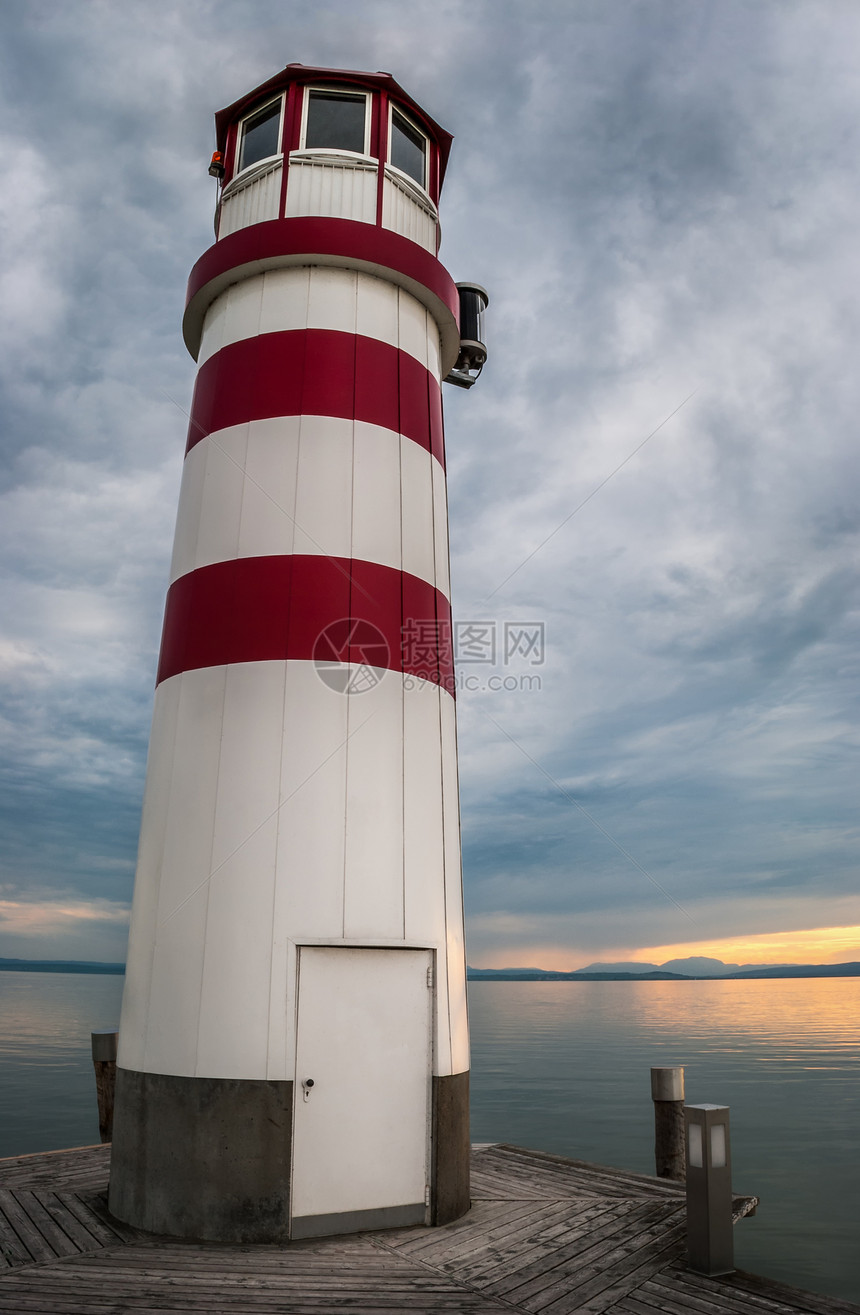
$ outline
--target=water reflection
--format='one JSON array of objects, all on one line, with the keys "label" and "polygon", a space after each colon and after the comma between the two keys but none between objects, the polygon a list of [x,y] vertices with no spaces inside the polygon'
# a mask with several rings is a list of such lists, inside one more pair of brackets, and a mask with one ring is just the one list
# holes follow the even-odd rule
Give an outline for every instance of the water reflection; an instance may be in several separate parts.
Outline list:
[{"label": "water reflection", "polygon": [[0,1157],[99,1142],[95,1086],[90,1047],[90,1031],[117,1025],[123,981],[121,976],[0,972]]}]

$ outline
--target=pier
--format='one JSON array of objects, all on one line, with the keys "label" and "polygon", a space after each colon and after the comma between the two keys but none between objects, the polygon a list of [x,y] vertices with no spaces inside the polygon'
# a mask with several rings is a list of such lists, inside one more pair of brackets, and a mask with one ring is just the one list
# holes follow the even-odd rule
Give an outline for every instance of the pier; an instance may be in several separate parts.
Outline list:
[{"label": "pier", "polygon": [[[0,1311],[23,1315],[164,1315],[180,1312],[214,1315],[323,1315],[333,1312],[467,1312],[474,1315],[724,1315],[860,1315],[860,1305],[806,1292],[740,1271],[711,1279],[691,1272],[685,1265],[685,1198],[682,1184],[503,1145],[475,1146],[472,1152],[472,1209],[463,1217],[439,1228],[414,1227],[295,1242],[282,1246],[179,1242],[141,1232],[112,1219],[105,1204],[111,1145],[106,1145],[0,1160]],[[735,1219],[753,1212],[756,1197],[734,1197]]]}]

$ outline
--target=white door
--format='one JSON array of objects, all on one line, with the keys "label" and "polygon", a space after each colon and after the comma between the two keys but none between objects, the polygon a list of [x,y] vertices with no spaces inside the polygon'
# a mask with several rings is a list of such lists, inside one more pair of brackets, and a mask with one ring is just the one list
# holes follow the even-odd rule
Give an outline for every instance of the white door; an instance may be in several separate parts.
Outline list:
[{"label": "white door", "polygon": [[305,947],[299,951],[298,1013],[291,1194],[292,1236],[296,1238],[424,1222],[430,1136],[432,963],[431,951]]}]

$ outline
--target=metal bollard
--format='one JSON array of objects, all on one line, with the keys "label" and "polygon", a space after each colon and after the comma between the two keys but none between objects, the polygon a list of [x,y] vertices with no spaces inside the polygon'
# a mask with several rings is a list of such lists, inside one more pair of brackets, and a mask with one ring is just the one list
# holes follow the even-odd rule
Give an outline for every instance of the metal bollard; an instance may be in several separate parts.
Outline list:
[{"label": "metal bollard", "polygon": [[687,1157],[686,1163],[687,1253],[689,1268],[711,1277],[733,1272],[733,1234],[729,1107],[711,1104],[685,1106]]},{"label": "metal bollard", "polygon": [[655,1116],[655,1153],[656,1173],[658,1177],[681,1181],[685,1179],[684,1067],[651,1067],[651,1092]]},{"label": "metal bollard", "polygon": [[95,1073],[99,1119],[99,1128],[101,1143],[109,1143],[112,1138],[112,1133],[118,1040],[118,1030],[97,1030],[91,1033],[92,1056]]}]

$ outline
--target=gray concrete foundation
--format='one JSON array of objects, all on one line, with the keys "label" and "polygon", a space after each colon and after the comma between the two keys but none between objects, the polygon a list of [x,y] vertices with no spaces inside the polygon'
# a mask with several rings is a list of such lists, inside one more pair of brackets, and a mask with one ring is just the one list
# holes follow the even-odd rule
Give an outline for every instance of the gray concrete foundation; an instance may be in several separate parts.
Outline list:
[{"label": "gray concrete foundation", "polygon": [[[181,1077],[118,1069],[109,1194],[109,1210],[120,1220],[150,1232],[191,1239],[237,1243],[283,1243],[289,1239],[293,1083]],[[433,1078],[433,1111],[430,1222],[436,1226],[459,1218],[470,1209],[469,1073]],[[359,1228],[399,1226],[426,1218],[423,1202],[406,1217],[360,1219],[343,1216],[344,1227],[326,1227],[325,1232],[355,1231]]]},{"label": "gray concrete foundation", "polygon": [[108,1208],[118,1219],[148,1231],[180,1237],[227,1242],[282,1242],[288,1240],[293,1083],[185,1077],[135,1072],[118,1067]]},{"label": "gray concrete foundation", "polygon": [[433,1151],[431,1177],[431,1224],[438,1225],[448,1223],[464,1215],[470,1208],[470,1172],[469,1071],[455,1075],[433,1078]]}]

